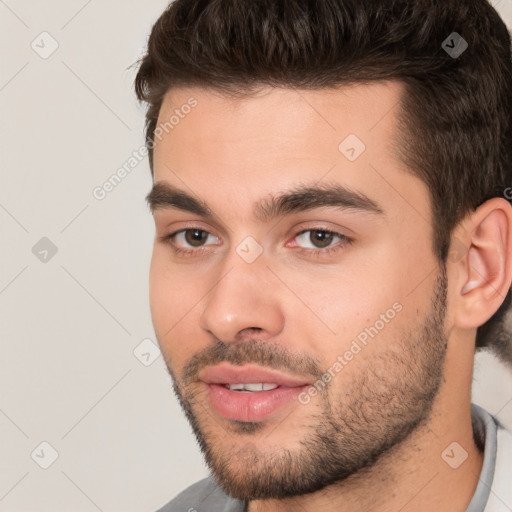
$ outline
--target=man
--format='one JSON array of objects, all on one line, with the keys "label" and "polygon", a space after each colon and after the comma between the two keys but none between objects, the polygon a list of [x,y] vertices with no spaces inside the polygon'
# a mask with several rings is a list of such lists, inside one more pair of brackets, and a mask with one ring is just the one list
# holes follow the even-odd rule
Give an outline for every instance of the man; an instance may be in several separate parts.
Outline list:
[{"label": "man", "polygon": [[175,0],[155,23],[135,81],[138,97],[147,103],[147,141],[154,186],[147,198],[157,227],[149,282],[153,325],[177,395],[213,475],[187,488],[160,511],[334,511],[497,512],[512,510],[512,434],[482,408],[470,404],[474,349],[489,346],[505,358],[511,348],[506,323],[512,277],[512,210],[504,191],[512,184],[512,68],[509,32],[486,0]]}]

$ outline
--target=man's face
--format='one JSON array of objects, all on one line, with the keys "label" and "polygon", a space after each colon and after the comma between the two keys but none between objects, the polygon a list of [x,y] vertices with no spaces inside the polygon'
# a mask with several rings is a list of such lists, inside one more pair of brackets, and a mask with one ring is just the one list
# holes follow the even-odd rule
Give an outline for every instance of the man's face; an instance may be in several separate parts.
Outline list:
[{"label": "man's face", "polygon": [[[446,342],[442,326],[445,314],[446,276],[433,254],[429,190],[392,155],[401,86],[390,82],[324,91],[266,89],[256,96],[237,100],[199,88],[176,89],[167,94],[160,113],[159,124],[175,116],[154,149],[154,184],[167,184],[196,200],[195,209],[183,195],[171,195],[162,190],[153,196],[156,234],[150,277],[151,309],[156,334],[174,384],[174,389],[198,439],[213,474],[225,490],[239,499],[278,498],[313,492],[367,467],[389,448],[398,443],[427,418],[441,381]],[[228,389],[227,384],[269,384],[264,391]],[[270,199],[300,191],[304,194],[278,202]]]}]

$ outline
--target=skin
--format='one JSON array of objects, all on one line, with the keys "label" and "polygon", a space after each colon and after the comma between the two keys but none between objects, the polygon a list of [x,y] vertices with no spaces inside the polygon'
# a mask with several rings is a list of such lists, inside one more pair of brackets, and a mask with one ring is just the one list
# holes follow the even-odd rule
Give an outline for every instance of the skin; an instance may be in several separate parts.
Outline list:
[{"label": "skin", "polygon": [[[398,82],[383,82],[335,89],[312,91],[264,88],[255,96],[236,100],[202,88],[179,88],[168,91],[159,116],[162,123],[193,96],[199,104],[156,143],[154,155],[154,181],[168,183],[207,203],[216,216],[214,220],[174,208],[154,208],[156,232],[150,276],[150,296],[153,325],[180,403],[192,425],[213,474],[226,491],[241,499],[250,499],[249,512],[290,510],[357,511],[465,511],[475,490],[483,459],[473,440],[470,413],[470,396],[476,329],[496,312],[512,282],[511,208],[505,199],[492,198],[462,220],[451,237],[460,255],[447,261],[445,272],[433,253],[430,197],[426,185],[407,170],[393,152],[397,107],[402,88]],[[266,364],[273,356],[285,373],[311,378],[328,370],[362,330],[372,325],[397,302],[402,308],[331,380],[328,387],[304,405],[295,400],[260,423],[227,421],[210,407],[205,388],[191,369],[191,360],[203,365],[223,361]],[[289,214],[265,223],[253,216],[253,203],[300,183],[339,183],[368,196],[382,208],[382,215],[355,210],[324,208]],[[206,251],[187,257],[173,252],[171,240],[161,238],[188,227],[209,232],[202,244]],[[326,481],[326,461],[344,459],[345,474],[338,466],[335,481],[294,496],[277,496],[277,489],[300,489],[305,479]],[[352,238],[350,245],[335,237],[329,247],[339,249],[328,254],[307,235],[296,236],[305,229],[330,230]],[[337,148],[350,132],[363,141],[367,149],[352,163]],[[235,250],[247,236],[253,236],[264,252],[249,264]],[[455,470],[440,455],[454,441],[469,455]],[[198,251],[193,238],[174,237],[175,246]],[[333,444],[322,451],[322,432]]]}]

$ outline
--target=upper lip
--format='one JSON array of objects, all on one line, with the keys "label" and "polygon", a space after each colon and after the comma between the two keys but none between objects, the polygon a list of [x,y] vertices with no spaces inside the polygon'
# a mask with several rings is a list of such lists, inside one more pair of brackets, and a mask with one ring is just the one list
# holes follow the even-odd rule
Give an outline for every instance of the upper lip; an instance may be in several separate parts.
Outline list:
[{"label": "upper lip", "polygon": [[224,365],[205,367],[199,374],[200,380],[208,384],[227,384],[268,383],[277,384],[278,386],[295,387],[303,386],[310,383],[303,378],[294,376],[286,375],[273,370],[266,369],[252,365],[245,365],[241,367],[228,366]]}]

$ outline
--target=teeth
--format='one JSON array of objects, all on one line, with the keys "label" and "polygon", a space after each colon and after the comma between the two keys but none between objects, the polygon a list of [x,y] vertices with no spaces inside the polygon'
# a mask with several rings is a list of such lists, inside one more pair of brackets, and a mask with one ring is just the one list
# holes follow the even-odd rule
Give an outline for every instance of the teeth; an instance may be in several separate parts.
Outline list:
[{"label": "teeth", "polygon": [[278,385],[269,383],[242,383],[238,384],[227,384],[226,387],[233,391],[250,391],[254,392],[257,391],[270,390],[274,389],[278,387]]}]

